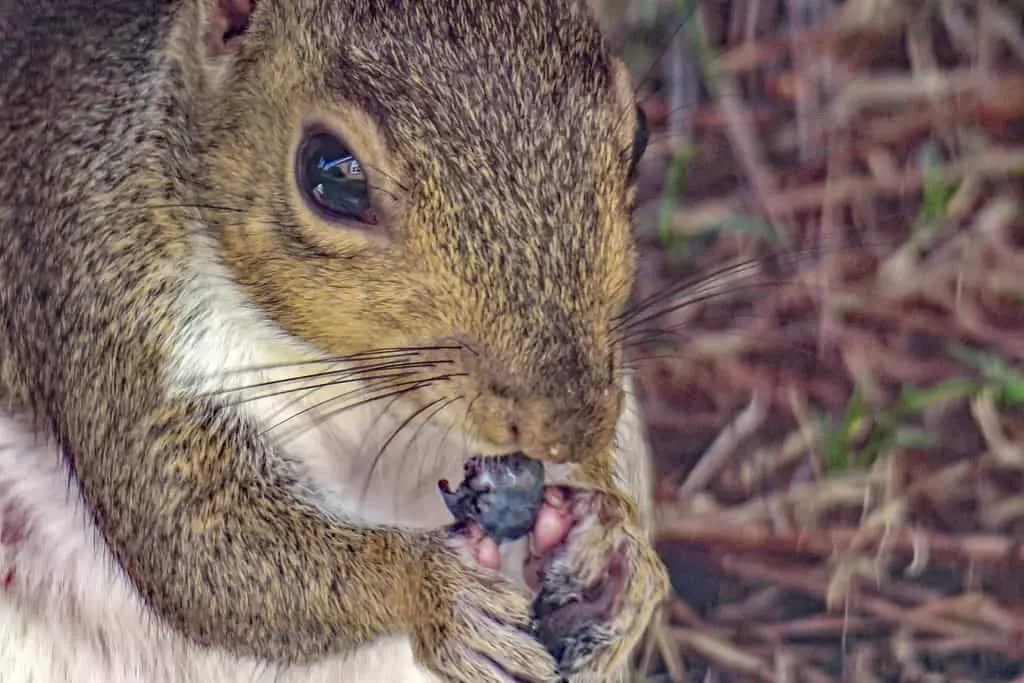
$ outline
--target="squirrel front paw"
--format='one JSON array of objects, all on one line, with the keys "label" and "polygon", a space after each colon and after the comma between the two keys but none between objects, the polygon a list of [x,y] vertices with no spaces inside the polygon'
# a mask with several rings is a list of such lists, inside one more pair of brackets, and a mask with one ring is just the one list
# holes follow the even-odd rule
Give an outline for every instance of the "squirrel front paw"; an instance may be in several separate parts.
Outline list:
[{"label": "squirrel front paw", "polygon": [[666,569],[644,533],[632,523],[627,503],[612,494],[594,490],[547,487],[545,501],[533,537],[533,555],[525,567],[527,581],[538,593],[533,606],[537,636],[557,660],[560,675],[571,679],[602,680],[618,673],[648,625],[657,606],[668,595],[669,583]]},{"label": "squirrel front paw", "polygon": [[553,683],[560,680],[554,659],[532,631],[530,598],[491,567],[498,564],[497,547],[474,521],[454,526],[446,539],[433,542],[422,563],[417,610],[419,616],[412,635],[414,653],[421,664],[443,678],[458,683]]}]

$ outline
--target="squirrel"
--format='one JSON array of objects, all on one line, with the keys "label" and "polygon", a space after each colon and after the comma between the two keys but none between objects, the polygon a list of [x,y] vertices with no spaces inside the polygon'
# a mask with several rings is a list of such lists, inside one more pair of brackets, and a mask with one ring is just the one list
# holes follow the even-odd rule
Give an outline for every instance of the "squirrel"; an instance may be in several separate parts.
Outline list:
[{"label": "squirrel", "polygon": [[[0,0],[0,583],[0,679],[6,683],[143,683],[297,681],[494,683],[623,680],[629,657],[668,591],[668,574],[652,545],[649,449],[617,325],[632,290],[636,256],[630,228],[635,173],[647,136],[627,72],[583,0]],[[455,529],[435,482],[457,475],[466,459],[517,452],[544,462],[548,486],[534,532],[520,544],[496,549],[471,527]]]}]

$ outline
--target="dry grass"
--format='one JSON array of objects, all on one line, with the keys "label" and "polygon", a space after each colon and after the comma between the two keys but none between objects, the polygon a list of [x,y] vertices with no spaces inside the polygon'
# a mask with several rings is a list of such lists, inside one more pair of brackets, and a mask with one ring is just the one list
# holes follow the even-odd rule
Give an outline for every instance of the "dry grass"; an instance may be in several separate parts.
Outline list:
[{"label": "dry grass", "polygon": [[[700,0],[635,1],[595,0],[639,76],[655,65],[639,96],[656,130],[642,172],[638,220],[643,258],[638,300],[690,279],[638,318],[631,346],[660,472],[659,542],[677,589],[640,655],[638,680],[816,682],[845,681],[1024,681],[1024,4],[1017,0]],[[673,38],[684,13],[691,18]]]}]

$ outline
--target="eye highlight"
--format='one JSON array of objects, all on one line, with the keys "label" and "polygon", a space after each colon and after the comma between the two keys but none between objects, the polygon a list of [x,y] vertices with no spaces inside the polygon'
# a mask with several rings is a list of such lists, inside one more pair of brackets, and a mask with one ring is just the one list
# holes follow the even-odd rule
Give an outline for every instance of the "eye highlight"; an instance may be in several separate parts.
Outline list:
[{"label": "eye highlight", "polygon": [[639,163],[646,150],[649,139],[649,130],[647,118],[642,108],[638,104],[636,107],[636,126],[633,143],[628,176],[632,180],[634,179]]},{"label": "eye highlight", "polygon": [[372,206],[365,169],[359,160],[337,136],[323,131],[307,133],[298,148],[296,162],[296,181],[305,200],[319,213],[330,220],[355,220],[367,225],[375,225],[379,220]]}]

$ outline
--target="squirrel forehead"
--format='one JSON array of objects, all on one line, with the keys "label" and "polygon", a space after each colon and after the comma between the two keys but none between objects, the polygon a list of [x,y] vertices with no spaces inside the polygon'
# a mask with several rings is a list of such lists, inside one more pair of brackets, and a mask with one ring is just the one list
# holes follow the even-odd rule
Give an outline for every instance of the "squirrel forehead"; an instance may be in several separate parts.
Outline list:
[{"label": "squirrel forehead", "polygon": [[386,124],[419,127],[443,136],[463,134],[469,139],[488,134],[496,125],[506,130],[514,126],[572,124],[578,131],[590,127],[590,134],[612,135],[612,123],[626,120],[630,102],[621,102],[621,89],[616,90],[617,66],[596,23],[578,0],[518,0],[510,3],[491,0],[433,0],[429,2],[330,2],[332,22],[302,22],[324,64],[321,75],[325,96],[358,106]]},{"label": "squirrel forehead", "polygon": [[[304,0],[309,12],[306,16],[292,15],[308,30],[326,43],[325,48],[336,45],[346,52],[351,48],[375,54],[380,59],[411,57],[438,65],[438,61],[458,57],[473,62],[497,52],[503,57],[518,54],[549,62],[553,56],[571,60],[573,56],[589,59],[606,54],[606,45],[595,19],[579,0],[516,0],[512,3],[487,0]],[[595,69],[608,69],[606,62],[592,64]]]}]

